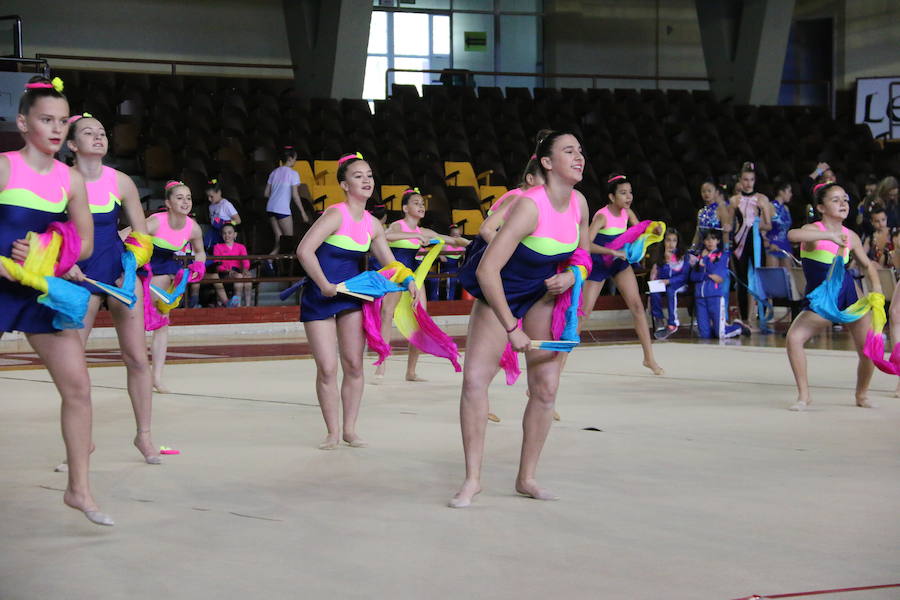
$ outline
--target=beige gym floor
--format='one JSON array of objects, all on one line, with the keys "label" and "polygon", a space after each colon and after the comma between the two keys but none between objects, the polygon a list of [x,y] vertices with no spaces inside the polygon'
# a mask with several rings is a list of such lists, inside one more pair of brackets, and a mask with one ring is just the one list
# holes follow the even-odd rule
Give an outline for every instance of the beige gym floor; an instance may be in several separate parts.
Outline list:
[{"label": "beige gym floor", "polygon": [[[92,368],[96,452],[92,459],[92,485],[100,506],[117,520],[115,528],[98,528],[60,501],[66,475],[52,472],[64,453],[59,431],[57,395],[44,370],[0,371],[0,395],[5,424],[0,440],[0,539],[0,599],[89,599],[426,598],[723,599],[900,582],[900,399],[893,398],[895,379],[876,372],[871,396],[881,408],[870,410],[853,407],[854,353],[836,350],[809,350],[814,406],[807,413],[789,413],[795,389],[783,349],[670,342],[653,346],[668,376],[656,378],[640,366],[640,348],[629,344],[581,347],[572,354],[559,394],[560,421],[554,425],[542,459],[539,480],[562,497],[547,503],[517,497],[513,489],[521,435],[525,382],[507,388],[498,376],[492,389],[492,409],[503,421],[489,426],[483,492],[470,509],[452,510],[445,505],[463,478],[463,467],[458,418],[459,375],[438,359],[422,358],[419,372],[428,383],[401,382],[405,356],[392,357],[385,386],[366,386],[359,431],[372,446],[326,452],[315,449],[325,432],[314,394],[314,363],[308,359],[168,365],[167,380],[175,393],[154,397],[154,440],[182,451],[159,466],[144,465],[131,443],[134,425],[122,367]],[[863,600],[900,598],[900,588],[820,596]]]}]

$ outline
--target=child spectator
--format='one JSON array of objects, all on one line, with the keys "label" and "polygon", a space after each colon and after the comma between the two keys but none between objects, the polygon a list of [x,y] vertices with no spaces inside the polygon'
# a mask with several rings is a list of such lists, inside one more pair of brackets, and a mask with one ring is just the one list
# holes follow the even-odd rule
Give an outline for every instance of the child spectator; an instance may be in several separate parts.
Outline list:
[{"label": "child spectator", "polygon": [[[222,227],[221,232],[224,239],[223,243],[216,244],[213,248],[213,256],[217,257],[240,256],[247,256],[247,250],[244,245],[236,242],[236,231],[233,225],[227,224]],[[244,306],[251,306],[251,296],[252,284],[234,282],[234,296],[228,298],[223,284],[219,283],[214,284],[219,301],[227,307],[240,307],[242,296]],[[251,277],[250,268],[250,262],[247,258],[240,260],[217,260],[216,274],[219,278],[238,280]]]},{"label": "child spectator", "polygon": [[[206,194],[209,205],[209,216],[210,228],[204,232],[203,241],[208,257],[211,253],[214,246],[224,241],[221,231],[225,224],[237,225],[241,224],[241,218],[232,203],[223,197],[221,185],[216,178],[208,182],[206,189]],[[200,284],[191,284],[188,302],[188,307],[195,308],[200,306]],[[208,259],[207,268],[211,270],[214,261]]]},{"label": "child spectator", "polygon": [[[677,230],[668,230],[665,235],[663,249],[651,269],[650,280],[662,281],[666,285],[664,292],[650,292],[651,313],[653,318],[656,339],[665,339],[675,333],[680,325],[677,314],[677,294],[688,290],[689,262],[685,255],[680,236]],[[664,317],[662,306],[663,295],[666,299],[668,315],[667,324],[663,322]]]},{"label": "child spectator", "polygon": [[229,223],[235,226],[241,224],[241,219],[236,209],[232,203],[223,197],[222,189],[220,184],[217,179],[213,179],[208,182],[206,190],[206,194],[209,205],[209,220],[211,228],[205,236],[204,242],[208,249],[224,241],[221,231],[224,225]]},{"label": "child spectator", "polygon": [[869,211],[872,233],[862,235],[862,241],[863,249],[868,257],[880,267],[892,267],[892,254],[894,249],[892,232],[888,227],[888,219],[887,214],[883,206],[877,204]]},{"label": "child spectator", "polygon": [[690,278],[694,283],[695,310],[699,333],[699,337],[704,339],[715,338],[724,339],[742,334],[749,335],[751,330],[738,320],[729,325],[726,320],[730,285],[728,266],[730,254],[727,250],[723,253],[719,248],[720,241],[716,232],[711,231],[703,238],[704,248],[699,259],[690,274]]}]

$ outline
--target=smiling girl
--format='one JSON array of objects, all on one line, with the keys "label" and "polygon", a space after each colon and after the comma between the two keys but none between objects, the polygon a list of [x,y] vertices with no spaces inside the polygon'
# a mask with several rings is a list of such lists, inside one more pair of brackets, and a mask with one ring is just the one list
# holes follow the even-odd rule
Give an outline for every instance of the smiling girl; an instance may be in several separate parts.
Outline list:
[{"label": "smiling girl", "polygon": [[[363,447],[367,445],[357,433],[357,422],[364,385],[364,377],[362,364],[365,341],[360,300],[351,296],[338,294],[336,285],[360,273],[360,261],[370,249],[381,264],[386,265],[396,261],[387,244],[383,228],[364,207],[374,191],[374,179],[370,165],[354,153],[339,159],[337,178],[347,200],[328,208],[303,237],[295,252],[308,277],[302,289],[300,317],[316,364],[316,392],[327,430],[326,438],[318,447],[323,450],[335,450],[342,440],[351,447]],[[338,390],[337,369],[339,360],[344,377]],[[410,293],[416,298],[415,283],[409,283]],[[342,406],[342,420],[339,414]]]}]

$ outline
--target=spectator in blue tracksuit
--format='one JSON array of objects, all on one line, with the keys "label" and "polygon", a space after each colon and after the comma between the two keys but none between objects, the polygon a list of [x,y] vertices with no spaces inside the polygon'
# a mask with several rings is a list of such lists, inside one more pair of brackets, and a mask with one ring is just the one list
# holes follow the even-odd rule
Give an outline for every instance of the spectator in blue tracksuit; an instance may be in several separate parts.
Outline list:
[{"label": "spectator in blue tracksuit", "polygon": [[699,259],[691,271],[690,278],[695,284],[694,290],[696,316],[700,338],[717,338],[722,339],[734,337],[742,334],[749,335],[749,329],[737,319],[731,324],[727,324],[728,302],[730,290],[730,280],[728,266],[730,251],[720,251],[719,246],[720,242],[717,232],[711,231],[703,238],[704,249]]},{"label": "spectator in blue tracksuit", "polygon": [[[650,292],[651,313],[655,327],[655,338],[664,339],[676,332],[680,324],[677,313],[677,294],[688,291],[690,264],[682,246],[680,236],[677,230],[668,230],[664,238],[663,248],[651,270],[650,280],[663,280],[666,285],[665,292]],[[663,325],[663,296],[666,300],[668,317],[667,324]]]}]

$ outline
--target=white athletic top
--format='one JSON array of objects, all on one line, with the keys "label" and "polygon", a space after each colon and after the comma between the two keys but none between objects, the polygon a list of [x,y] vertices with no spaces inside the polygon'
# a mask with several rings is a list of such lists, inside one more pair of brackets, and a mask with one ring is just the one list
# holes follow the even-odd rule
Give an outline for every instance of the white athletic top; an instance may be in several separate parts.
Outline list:
[{"label": "white athletic top", "polygon": [[291,211],[290,207],[292,186],[297,186],[301,183],[299,175],[294,169],[285,166],[281,166],[272,171],[269,176],[267,182],[270,187],[270,193],[266,208],[267,211],[283,215],[290,215]]}]

